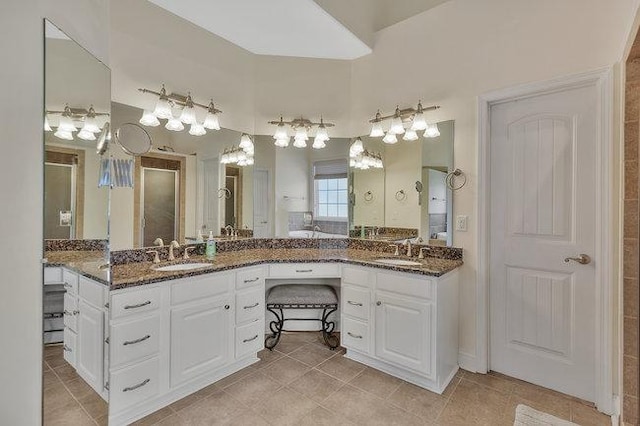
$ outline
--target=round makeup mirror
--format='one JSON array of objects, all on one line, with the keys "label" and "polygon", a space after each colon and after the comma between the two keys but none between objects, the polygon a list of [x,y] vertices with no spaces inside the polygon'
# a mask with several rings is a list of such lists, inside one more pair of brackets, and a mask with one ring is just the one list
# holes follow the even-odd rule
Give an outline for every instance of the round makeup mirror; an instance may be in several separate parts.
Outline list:
[{"label": "round makeup mirror", "polygon": [[130,155],[137,156],[143,155],[151,150],[152,146],[152,139],[146,130],[139,125],[134,123],[124,123],[115,131],[115,138],[125,152]]}]

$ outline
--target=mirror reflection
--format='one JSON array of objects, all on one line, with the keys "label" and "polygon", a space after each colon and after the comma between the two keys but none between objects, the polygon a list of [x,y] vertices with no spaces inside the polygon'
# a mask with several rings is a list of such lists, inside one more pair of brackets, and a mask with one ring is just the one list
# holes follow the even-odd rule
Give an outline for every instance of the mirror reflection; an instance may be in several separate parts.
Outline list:
[{"label": "mirror reflection", "polygon": [[[253,165],[238,163],[237,148],[241,142],[247,138],[253,143],[252,137],[237,131],[222,129],[198,136],[168,130],[163,126],[146,126],[142,127],[150,137],[153,147],[135,156],[131,149],[112,148],[112,156],[116,159],[133,159],[133,188],[114,188],[112,195],[114,205],[119,207],[112,211],[111,234],[111,246],[116,250],[165,245],[175,240],[181,245],[206,240],[210,232],[217,238],[240,238],[253,236]],[[112,106],[113,126],[117,129],[137,122],[144,111],[139,108],[114,102]]]}]

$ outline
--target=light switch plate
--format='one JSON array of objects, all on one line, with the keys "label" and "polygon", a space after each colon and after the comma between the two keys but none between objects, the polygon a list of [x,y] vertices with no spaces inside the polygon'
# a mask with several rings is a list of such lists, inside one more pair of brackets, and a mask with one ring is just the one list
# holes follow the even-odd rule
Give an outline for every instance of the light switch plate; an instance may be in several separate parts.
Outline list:
[{"label": "light switch plate", "polygon": [[456,216],[456,230],[459,231],[467,231],[467,221],[468,217],[465,215],[460,215]]}]

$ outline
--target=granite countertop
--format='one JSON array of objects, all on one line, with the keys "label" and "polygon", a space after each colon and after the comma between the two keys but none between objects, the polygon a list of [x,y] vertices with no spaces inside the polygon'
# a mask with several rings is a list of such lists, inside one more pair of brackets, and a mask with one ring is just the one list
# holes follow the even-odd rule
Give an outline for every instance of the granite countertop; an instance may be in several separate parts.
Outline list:
[{"label": "granite countertop", "polygon": [[[401,272],[405,272],[437,277],[449,272],[462,265],[464,261],[428,257],[424,259],[410,258],[403,256],[394,256],[384,253],[374,251],[350,249],[251,249],[249,250],[222,252],[217,254],[214,261],[207,261],[205,257],[200,255],[193,256],[187,261],[162,262],[156,265],[151,262],[139,262],[115,265],[111,268],[112,277],[111,290],[200,275],[215,272],[268,263],[323,263],[336,262],[367,266]],[[154,266],[162,266],[180,263],[196,263],[211,263],[210,267],[194,270],[170,272],[158,272],[150,269]],[[421,262],[422,266],[399,266],[382,264],[373,261],[380,258],[395,258]]]},{"label": "granite countertop", "polygon": [[108,263],[105,259],[105,252],[101,250],[61,250],[59,251],[45,251],[45,257],[47,260],[45,266],[54,267],[58,266],[67,268],[76,272],[86,277],[105,285],[110,285],[110,281]]}]

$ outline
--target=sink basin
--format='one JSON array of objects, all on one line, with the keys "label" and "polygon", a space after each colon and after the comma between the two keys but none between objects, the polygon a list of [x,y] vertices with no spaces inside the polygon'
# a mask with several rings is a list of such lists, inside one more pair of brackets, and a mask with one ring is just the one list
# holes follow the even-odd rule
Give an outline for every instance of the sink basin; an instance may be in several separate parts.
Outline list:
[{"label": "sink basin", "polygon": [[401,259],[387,258],[378,258],[380,259],[375,259],[375,262],[389,265],[400,266],[421,266],[423,265],[419,262]]},{"label": "sink basin", "polygon": [[163,266],[153,267],[150,269],[160,272],[168,272],[185,271],[203,268],[213,266],[209,263],[185,263],[183,264],[178,264]]}]

